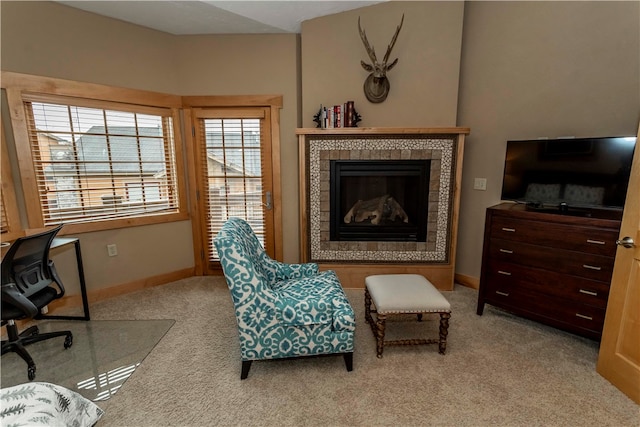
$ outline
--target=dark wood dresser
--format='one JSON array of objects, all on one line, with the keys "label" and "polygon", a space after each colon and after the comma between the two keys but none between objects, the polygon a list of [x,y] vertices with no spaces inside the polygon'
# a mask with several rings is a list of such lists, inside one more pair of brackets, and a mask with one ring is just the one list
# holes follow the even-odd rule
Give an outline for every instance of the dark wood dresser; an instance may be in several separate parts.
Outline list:
[{"label": "dark wood dresser", "polygon": [[521,204],[503,203],[487,209],[486,217],[482,265],[477,314],[482,315],[485,303],[504,309],[518,315],[596,340],[601,338],[611,279],[622,212],[603,210],[557,212],[532,210]]}]

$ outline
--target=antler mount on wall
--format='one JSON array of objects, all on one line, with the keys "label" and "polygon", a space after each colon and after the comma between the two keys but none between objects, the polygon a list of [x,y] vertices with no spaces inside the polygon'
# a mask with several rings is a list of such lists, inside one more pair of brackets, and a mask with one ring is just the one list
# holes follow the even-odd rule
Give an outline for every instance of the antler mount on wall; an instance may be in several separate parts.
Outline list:
[{"label": "antler mount on wall", "polygon": [[361,26],[359,16],[358,23],[359,33],[371,61],[371,64],[361,61],[361,65],[366,71],[370,72],[364,83],[364,92],[367,99],[373,103],[381,103],[387,98],[390,87],[389,81],[386,75],[387,71],[391,70],[398,62],[398,58],[389,64],[388,60],[403,24],[404,15],[403,13],[402,18],[388,47],[382,62],[378,63],[374,48],[369,43],[365,32]]}]

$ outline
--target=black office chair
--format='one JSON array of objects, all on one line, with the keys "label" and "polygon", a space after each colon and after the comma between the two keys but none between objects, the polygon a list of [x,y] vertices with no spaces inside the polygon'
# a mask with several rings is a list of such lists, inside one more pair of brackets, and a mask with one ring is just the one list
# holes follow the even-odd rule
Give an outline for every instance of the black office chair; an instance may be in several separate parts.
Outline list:
[{"label": "black office chair", "polygon": [[[46,232],[19,238],[11,245],[1,263],[1,312],[2,324],[7,326],[8,340],[2,342],[1,355],[11,351],[17,353],[28,364],[28,377],[30,381],[35,378],[36,366],[33,360],[25,348],[26,345],[60,336],[66,336],[64,343],[64,349],[71,347],[73,340],[72,333],[68,331],[53,332],[40,334],[37,326],[31,326],[19,334],[15,321],[21,319],[39,318],[42,308],[54,300],[62,297],[65,292],[64,287],[57,273],[53,261],[49,259],[49,252],[52,241],[63,225],[61,225]],[[52,286],[55,282],[56,287]]]}]

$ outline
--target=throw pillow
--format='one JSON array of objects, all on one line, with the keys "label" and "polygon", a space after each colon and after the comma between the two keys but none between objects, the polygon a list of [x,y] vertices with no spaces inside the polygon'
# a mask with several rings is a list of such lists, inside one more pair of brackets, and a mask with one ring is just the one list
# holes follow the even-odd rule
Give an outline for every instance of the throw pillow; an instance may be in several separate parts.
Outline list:
[{"label": "throw pillow", "polygon": [[32,382],[5,388],[0,390],[0,424],[8,426],[33,426],[88,427],[93,426],[105,412],[95,404],[76,392],[54,384],[42,382]]}]

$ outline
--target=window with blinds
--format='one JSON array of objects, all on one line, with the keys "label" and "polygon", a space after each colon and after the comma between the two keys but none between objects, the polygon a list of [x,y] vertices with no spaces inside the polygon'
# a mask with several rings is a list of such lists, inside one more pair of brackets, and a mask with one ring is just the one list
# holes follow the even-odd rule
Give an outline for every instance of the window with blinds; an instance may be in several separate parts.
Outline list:
[{"label": "window with blinds", "polygon": [[171,109],[48,96],[23,96],[32,158],[45,226],[60,223],[77,223],[126,218],[154,216],[179,212],[179,206]]},{"label": "window with blinds", "polygon": [[206,191],[208,251],[210,261],[218,261],[219,259],[213,240],[227,219],[231,217],[240,217],[249,223],[263,246],[265,245],[265,221],[262,200],[263,187],[261,145],[261,118],[205,118],[200,120],[200,140],[206,142],[200,146],[204,151],[201,157],[205,164],[201,165],[203,171],[206,171]]}]

